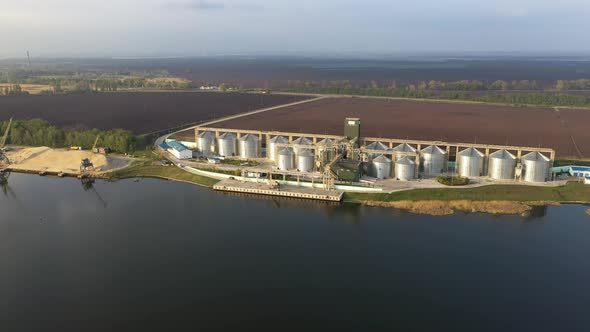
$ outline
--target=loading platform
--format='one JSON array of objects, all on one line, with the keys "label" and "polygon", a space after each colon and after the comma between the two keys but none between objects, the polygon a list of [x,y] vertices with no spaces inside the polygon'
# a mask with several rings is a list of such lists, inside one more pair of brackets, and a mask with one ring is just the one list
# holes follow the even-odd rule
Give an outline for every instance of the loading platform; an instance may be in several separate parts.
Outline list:
[{"label": "loading platform", "polygon": [[263,195],[280,196],[285,197],[309,199],[326,201],[339,202],[342,200],[343,192],[334,190],[327,190],[319,188],[314,188],[291,186],[280,186],[278,187],[272,186],[266,183],[248,182],[229,179],[225,179],[213,186],[213,190]]}]

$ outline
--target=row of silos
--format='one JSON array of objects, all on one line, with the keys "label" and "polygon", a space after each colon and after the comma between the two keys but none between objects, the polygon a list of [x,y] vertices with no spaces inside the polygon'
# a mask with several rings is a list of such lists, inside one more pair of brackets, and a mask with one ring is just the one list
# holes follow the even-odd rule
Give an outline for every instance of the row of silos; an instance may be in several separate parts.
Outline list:
[{"label": "row of silos", "polygon": [[309,172],[313,171],[314,167],[314,155],[311,151],[307,149],[303,150],[299,150],[298,154],[294,153],[294,149],[286,147],[281,149],[278,153],[277,160],[277,165],[279,169],[284,171],[296,169],[301,172]]},{"label": "row of silos", "polygon": [[395,178],[404,181],[409,181],[415,178],[415,163],[411,156],[402,156],[395,160],[395,162],[384,155],[380,155],[374,158],[373,158],[368,167],[369,175],[375,178],[380,179]]},{"label": "row of silos", "polygon": [[[515,177],[515,172],[517,165],[517,157],[513,154],[503,149],[490,154],[488,160],[488,169],[487,174],[491,179],[500,180],[513,180]],[[521,160],[524,171],[522,179],[526,182],[545,182],[548,176],[551,164],[549,158],[538,152],[532,152],[523,156]],[[457,156],[457,171],[459,175],[466,177],[478,177],[484,175],[485,154],[474,148],[469,148],[460,152]]]},{"label": "row of silos", "polygon": [[238,139],[235,133],[224,133],[216,138],[214,133],[210,132],[202,132],[197,137],[197,151],[206,156],[216,153],[220,156],[227,157],[239,155],[243,159],[256,158],[260,156],[260,142],[258,136],[250,134],[243,135]]}]

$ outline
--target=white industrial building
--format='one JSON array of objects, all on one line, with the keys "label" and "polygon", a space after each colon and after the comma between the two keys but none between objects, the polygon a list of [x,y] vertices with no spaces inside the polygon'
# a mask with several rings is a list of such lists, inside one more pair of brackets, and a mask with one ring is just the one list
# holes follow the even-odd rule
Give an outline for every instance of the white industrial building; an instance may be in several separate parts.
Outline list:
[{"label": "white industrial building", "polygon": [[178,159],[189,159],[193,157],[193,155],[192,151],[182,144],[176,141],[168,141],[168,142],[161,145],[162,148],[173,155]]}]

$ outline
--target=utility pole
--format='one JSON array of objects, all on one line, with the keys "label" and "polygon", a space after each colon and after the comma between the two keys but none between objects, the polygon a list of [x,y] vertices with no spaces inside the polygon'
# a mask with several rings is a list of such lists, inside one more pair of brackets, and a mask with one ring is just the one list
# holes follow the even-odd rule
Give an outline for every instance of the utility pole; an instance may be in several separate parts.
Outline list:
[{"label": "utility pole", "polygon": [[29,68],[31,65],[30,54],[28,50],[26,51],[28,62]]}]

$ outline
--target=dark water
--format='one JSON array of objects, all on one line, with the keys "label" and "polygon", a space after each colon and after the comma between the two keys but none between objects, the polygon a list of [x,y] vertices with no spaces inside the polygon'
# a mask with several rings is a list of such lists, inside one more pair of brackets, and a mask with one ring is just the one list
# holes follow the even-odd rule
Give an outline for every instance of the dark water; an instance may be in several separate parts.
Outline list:
[{"label": "dark water", "polygon": [[11,190],[0,196],[0,331],[91,331],[182,331],[302,330],[499,331],[590,331],[590,219],[579,205],[551,207],[527,219],[519,216],[458,215],[446,217],[417,216],[387,209],[333,205],[313,202],[228,195],[189,185],[155,180],[100,182],[86,191],[78,180],[12,174],[9,180]]}]

